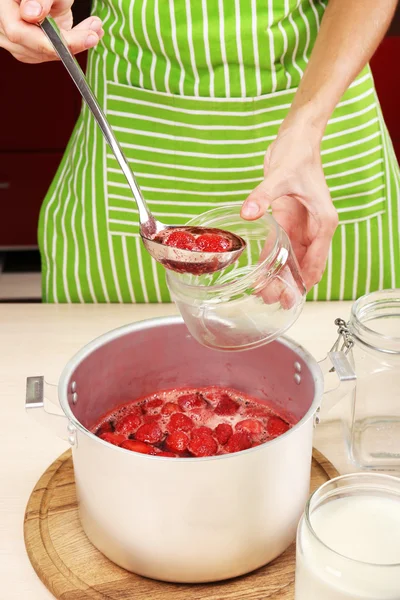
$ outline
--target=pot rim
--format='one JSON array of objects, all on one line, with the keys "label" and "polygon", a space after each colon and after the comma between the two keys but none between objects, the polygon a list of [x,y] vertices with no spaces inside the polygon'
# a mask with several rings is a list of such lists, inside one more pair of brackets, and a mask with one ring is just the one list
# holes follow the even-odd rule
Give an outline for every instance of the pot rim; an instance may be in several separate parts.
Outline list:
[{"label": "pot rim", "polygon": [[128,453],[149,460],[165,460],[171,462],[193,462],[222,460],[232,458],[236,456],[255,452],[270,445],[277,444],[303,426],[314,414],[319,406],[324,389],[323,375],[320,366],[312,355],[299,344],[286,336],[279,337],[273,341],[280,343],[297,353],[307,364],[312,375],[315,387],[314,397],[310,407],[303,417],[288,431],[274,439],[249,449],[234,453],[207,457],[179,458],[160,457],[156,455],[149,455],[137,453],[112,445],[101,439],[84,427],[72,412],[68,399],[68,385],[73,373],[80,363],[95,351],[107,343],[138,330],[142,331],[162,326],[184,325],[183,319],[179,316],[169,316],[143,320],[119,327],[102,334],[84,346],[68,361],[61,374],[58,385],[58,394],[60,405],[65,415],[71,424],[83,434],[108,448],[119,452]]}]

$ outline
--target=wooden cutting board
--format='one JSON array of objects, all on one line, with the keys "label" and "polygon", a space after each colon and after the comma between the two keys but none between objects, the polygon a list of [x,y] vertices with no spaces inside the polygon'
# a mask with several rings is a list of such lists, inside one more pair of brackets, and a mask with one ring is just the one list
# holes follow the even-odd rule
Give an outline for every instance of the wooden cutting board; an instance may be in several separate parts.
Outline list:
[{"label": "wooden cutting board", "polygon": [[[77,504],[71,451],[67,451],[48,468],[37,483],[28,502],[24,522],[24,534],[27,553],[38,576],[54,596],[60,600],[251,600],[294,600],[295,548],[294,544],[282,555],[270,564],[246,576],[220,583],[188,585],[164,583],[144,578],[126,571],[108,560],[90,543],[82,529],[78,516]],[[314,449],[312,465],[311,491],[338,474],[332,464],[322,455]]]}]

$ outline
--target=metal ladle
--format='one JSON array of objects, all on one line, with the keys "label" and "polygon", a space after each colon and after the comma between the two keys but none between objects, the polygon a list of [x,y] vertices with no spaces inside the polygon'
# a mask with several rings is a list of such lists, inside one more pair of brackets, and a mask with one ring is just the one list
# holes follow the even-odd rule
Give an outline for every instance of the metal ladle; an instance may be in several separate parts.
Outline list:
[{"label": "metal ladle", "polygon": [[[155,219],[147,205],[135,177],[121,148],[106,118],[86,80],[85,76],[76,60],[64,42],[56,25],[52,20],[45,18],[40,26],[73,80],[97,122],[104,136],[111,148],[125,176],[137,205],[139,212],[140,234],[145,247],[154,259],[170,269],[181,272],[188,272],[196,274],[211,273],[222,269],[235,261],[243,251],[246,243],[241,237],[229,232],[211,228],[195,228],[188,226],[168,226]],[[197,234],[210,233],[222,234],[231,241],[231,249],[223,252],[212,252],[184,250],[166,245],[154,239],[170,229],[177,229]]]}]

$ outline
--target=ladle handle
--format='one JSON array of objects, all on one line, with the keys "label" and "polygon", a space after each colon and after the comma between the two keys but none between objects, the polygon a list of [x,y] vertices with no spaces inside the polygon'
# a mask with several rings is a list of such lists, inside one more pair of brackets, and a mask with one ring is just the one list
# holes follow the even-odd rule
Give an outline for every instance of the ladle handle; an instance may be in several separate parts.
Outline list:
[{"label": "ladle handle", "polygon": [[86,80],[85,76],[78,63],[63,40],[55,24],[46,17],[40,26],[47,37],[70,75],[101,129],[105,138],[109,144],[126,178],[131,189],[139,211],[139,220],[141,224],[147,222],[153,218],[147,206],[135,177],[115,136],[104,114]]}]

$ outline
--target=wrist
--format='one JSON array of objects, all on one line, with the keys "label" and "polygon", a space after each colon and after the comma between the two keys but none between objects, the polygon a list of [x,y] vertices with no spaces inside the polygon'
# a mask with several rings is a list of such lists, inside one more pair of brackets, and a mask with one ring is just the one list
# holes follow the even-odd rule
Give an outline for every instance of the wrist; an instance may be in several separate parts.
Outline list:
[{"label": "wrist", "polygon": [[289,131],[293,135],[301,137],[305,136],[308,142],[315,146],[320,146],[329,117],[320,112],[310,103],[308,106],[296,107],[293,104],[281,126],[278,135],[281,135]]}]

